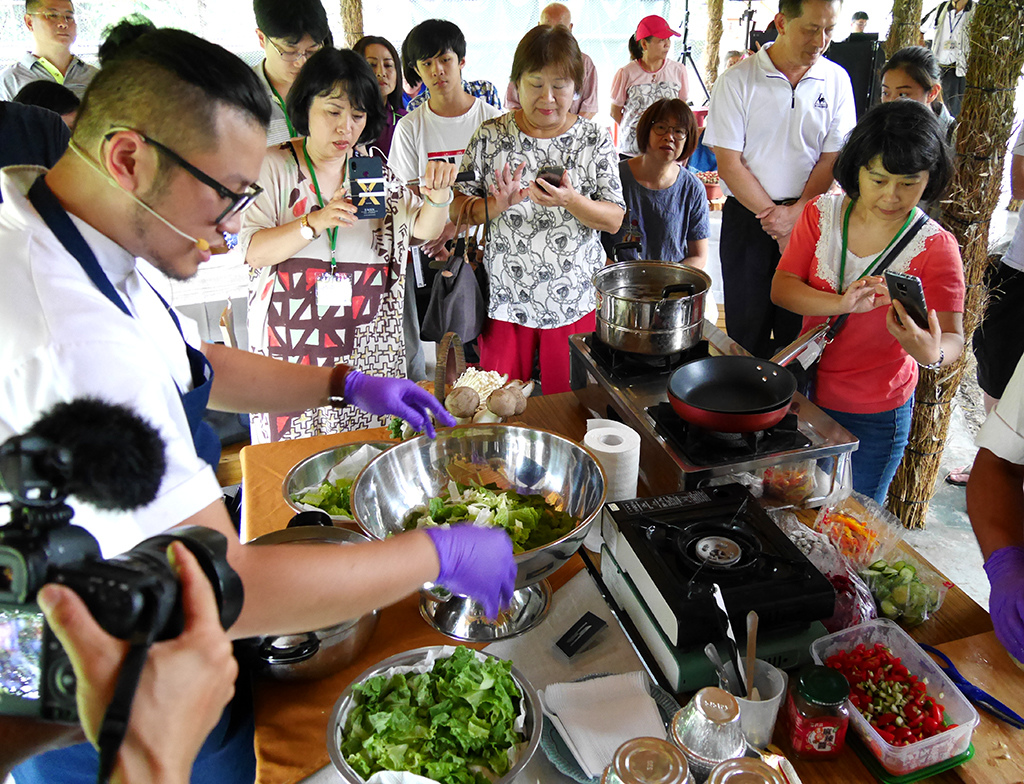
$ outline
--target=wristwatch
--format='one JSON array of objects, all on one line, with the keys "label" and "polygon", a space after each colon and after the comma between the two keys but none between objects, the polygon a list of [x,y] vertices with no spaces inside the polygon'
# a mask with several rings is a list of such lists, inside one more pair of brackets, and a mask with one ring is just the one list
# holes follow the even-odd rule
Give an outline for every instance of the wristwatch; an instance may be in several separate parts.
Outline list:
[{"label": "wristwatch", "polygon": [[307,241],[311,241],[316,239],[317,235],[313,227],[309,224],[308,215],[303,215],[299,222],[300,222],[300,229],[299,229],[301,237]]}]

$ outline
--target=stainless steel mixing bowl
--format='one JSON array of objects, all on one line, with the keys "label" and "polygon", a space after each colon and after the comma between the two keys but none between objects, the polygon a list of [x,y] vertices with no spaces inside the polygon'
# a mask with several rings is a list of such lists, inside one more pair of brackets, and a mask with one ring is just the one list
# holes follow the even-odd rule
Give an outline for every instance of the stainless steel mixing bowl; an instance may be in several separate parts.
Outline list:
[{"label": "stainless steel mixing bowl", "polygon": [[[383,451],[394,445],[393,441],[359,441],[330,448],[314,454],[297,463],[287,474],[282,484],[282,491],[284,499],[290,508],[297,512],[305,511],[303,507],[293,501],[291,496],[308,488],[320,485],[334,466],[363,447],[368,445]],[[351,522],[352,518],[339,516],[331,516],[334,522]]]},{"label": "stainless steel mixing bowl", "polygon": [[544,579],[565,563],[578,549],[605,499],[605,477],[598,461],[586,447],[548,431],[513,425],[496,424],[459,427],[441,431],[434,440],[423,436],[396,445],[370,463],[357,478],[352,493],[352,511],[359,526],[376,539],[400,532],[407,512],[439,495],[451,479],[465,483],[502,477],[516,493],[547,495],[579,521],[572,531],[549,544],[517,555],[517,589],[510,607],[496,622],[488,621],[479,603],[435,589],[425,594],[420,613],[441,632],[460,640],[485,641],[513,636],[526,631],[542,619],[550,601],[551,589]]},{"label": "stainless steel mixing bowl", "polygon": [[[348,784],[362,784],[363,780],[346,761],[340,751],[341,735],[345,718],[352,702],[354,687],[393,667],[411,667],[426,661],[429,655],[441,650],[442,646],[432,646],[399,653],[384,660],[362,673],[343,691],[332,710],[327,729],[327,745],[330,758],[340,776]],[[505,775],[495,780],[494,784],[509,784],[525,767],[539,746],[543,722],[539,695],[518,669],[513,666],[510,674],[520,689],[525,705],[525,725],[523,730],[526,738],[513,765]]]}]

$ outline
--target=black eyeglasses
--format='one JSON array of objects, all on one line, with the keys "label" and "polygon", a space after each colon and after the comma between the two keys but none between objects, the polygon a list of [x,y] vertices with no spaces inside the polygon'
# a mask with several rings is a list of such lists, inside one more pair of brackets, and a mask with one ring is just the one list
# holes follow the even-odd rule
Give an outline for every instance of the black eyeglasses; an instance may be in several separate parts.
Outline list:
[{"label": "black eyeglasses", "polygon": [[229,205],[213,223],[218,224],[242,212],[253,203],[263,190],[258,184],[253,184],[245,193],[238,193],[231,190],[190,163],[168,147],[150,138],[136,129],[124,127],[113,128],[104,138],[109,141],[117,132],[130,131],[139,135],[145,142],[166,155],[179,166],[186,171],[196,179],[214,190],[221,198],[229,200]]},{"label": "black eyeglasses", "polygon": [[265,37],[277,51],[283,61],[290,63],[295,63],[302,59],[307,59],[311,57],[323,48],[323,42],[317,44],[304,51],[290,51],[282,49],[271,37],[267,36]]}]

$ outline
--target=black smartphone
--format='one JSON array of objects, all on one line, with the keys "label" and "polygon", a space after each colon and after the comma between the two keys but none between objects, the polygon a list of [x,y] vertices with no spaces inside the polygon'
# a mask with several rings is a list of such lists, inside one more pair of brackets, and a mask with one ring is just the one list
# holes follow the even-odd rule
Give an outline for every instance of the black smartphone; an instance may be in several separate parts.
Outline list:
[{"label": "black smartphone", "polygon": [[884,274],[891,299],[900,302],[917,325],[926,330],[929,330],[928,311],[921,281],[919,277],[887,270]]},{"label": "black smartphone", "polygon": [[357,210],[356,214],[359,219],[385,218],[386,210],[382,159],[374,157],[358,157],[350,159],[349,165],[350,195],[353,204]]},{"label": "black smartphone", "polygon": [[541,179],[554,186],[559,188],[565,169],[564,167],[546,166],[538,170],[537,179]]}]

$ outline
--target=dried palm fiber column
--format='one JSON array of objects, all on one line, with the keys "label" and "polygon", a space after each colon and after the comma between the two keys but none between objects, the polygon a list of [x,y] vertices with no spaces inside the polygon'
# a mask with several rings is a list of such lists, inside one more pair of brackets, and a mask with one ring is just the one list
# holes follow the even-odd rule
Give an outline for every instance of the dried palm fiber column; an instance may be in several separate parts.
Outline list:
[{"label": "dried palm fiber column", "polygon": [[915,45],[919,42],[923,0],[893,0],[892,20],[885,46],[886,59],[890,58],[899,50],[905,47]]},{"label": "dried palm fiber column", "polygon": [[706,62],[706,82],[709,92],[717,78],[720,60],[720,47],[723,30],[723,0],[707,0],[708,24],[705,54]]},{"label": "dried palm fiber column", "polygon": [[[989,224],[1000,195],[1003,167],[1013,123],[1015,90],[1024,64],[1024,0],[980,0],[969,31],[970,43],[965,96],[958,119],[954,176],[947,196],[943,201],[942,224],[957,237],[963,258],[967,288],[964,317],[965,353],[970,350],[972,334],[979,323],[985,298],[984,276],[988,263]],[[965,370],[965,356],[938,371],[921,371],[917,388],[909,445],[889,491],[887,506],[908,528],[924,528],[929,501],[932,495],[947,434],[953,399]]]},{"label": "dried palm fiber column", "polygon": [[345,29],[346,44],[348,48],[353,47],[358,40],[363,37],[363,11],[362,0],[341,0],[341,13],[344,31]]}]

